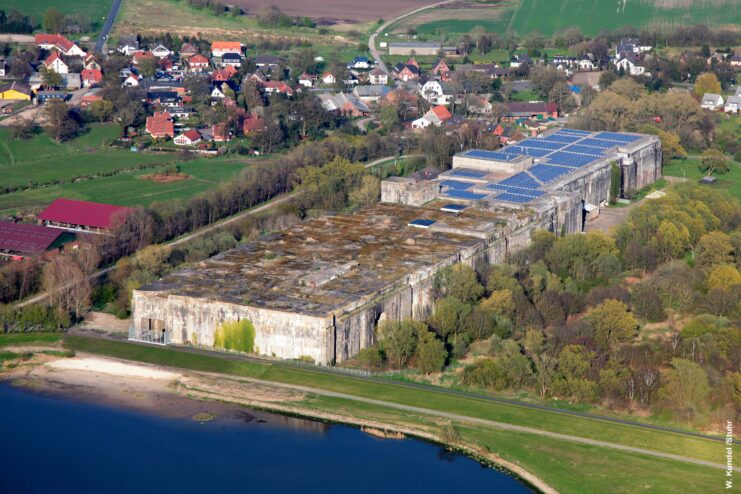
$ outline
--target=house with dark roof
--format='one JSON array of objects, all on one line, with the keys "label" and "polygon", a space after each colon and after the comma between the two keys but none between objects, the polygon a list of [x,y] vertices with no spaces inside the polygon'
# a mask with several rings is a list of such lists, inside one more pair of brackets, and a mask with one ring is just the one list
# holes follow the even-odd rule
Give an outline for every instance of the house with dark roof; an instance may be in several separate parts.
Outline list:
[{"label": "house with dark roof", "polygon": [[64,244],[74,240],[74,235],[59,229],[36,224],[16,223],[0,221],[0,259],[6,259],[15,260],[58,252]]},{"label": "house with dark roof", "polygon": [[542,119],[550,117],[557,118],[558,114],[557,104],[550,102],[510,102],[505,104],[507,110],[506,114],[501,118],[512,121],[521,118]]},{"label": "house with dark roof", "polygon": [[255,57],[255,66],[259,68],[270,68],[277,67],[281,61],[279,57],[271,55],[259,55]]},{"label": "house with dark roof", "polygon": [[417,80],[420,75],[420,70],[416,65],[399,63],[393,68],[394,76],[398,79],[405,82],[412,80]]},{"label": "house with dark roof", "polygon": [[122,223],[133,210],[129,208],[107,204],[62,198],[58,198],[39,214],[38,218],[43,225],[54,228],[58,228],[66,230],[96,233],[106,233]]}]

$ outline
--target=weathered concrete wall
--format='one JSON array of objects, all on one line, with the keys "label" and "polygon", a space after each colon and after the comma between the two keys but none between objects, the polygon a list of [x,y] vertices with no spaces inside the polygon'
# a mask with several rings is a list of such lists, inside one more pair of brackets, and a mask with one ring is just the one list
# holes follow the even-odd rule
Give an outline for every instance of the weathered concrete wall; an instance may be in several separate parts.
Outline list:
[{"label": "weathered concrete wall", "polygon": [[229,321],[249,320],[255,328],[255,349],[257,353],[289,359],[310,356],[314,361],[324,363],[330,361],[333,351],[330,330],[332,323],[331,319],[321,318],[291,313],[174,295],[168,295],[150,291],[138,291],[133,291],[132,312],[137,318],[132,322],[138,329],[144,329],[144,319],[152,319],[164,321],[164,328],[170,333],[171,343],[213,346],[215,330],[222,324]]},{"label": "weathered concrete wall", "polygon": [[662,152],[661,143],[658,139],[652,143],[628,154],[628,159],[626,164],[623,168],[623,195],[628,196],[649,185],[661,178],[662,174],[661,166],[662,160]]},{"label": "weathered concrete wall", "polygon": [[452,168],[462,167],[485,170],[490,172],[497,171],[516,173],[532,166],[533,162],[533,158],[526,158],[509,162],[501,161],[485,160],[462,155],[453,155]]},{"label": "weathered concrete wall", "polygon": [[428,202],[436,198],[439,192],[437,183],[427,181],[419,182],[415,182],[411,179],[401,179],[399,180],[384,180],[381,184],[381,202],[401,204],[413,206],[419,206]]}]

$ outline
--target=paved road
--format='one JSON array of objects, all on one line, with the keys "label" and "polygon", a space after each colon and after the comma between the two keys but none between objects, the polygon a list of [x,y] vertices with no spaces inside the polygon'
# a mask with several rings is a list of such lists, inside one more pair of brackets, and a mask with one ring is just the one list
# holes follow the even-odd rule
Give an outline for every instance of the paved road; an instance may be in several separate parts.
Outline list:
[{"label": "paved road", "polygon": [[375,61],[377,67],[379,67],[388,73],[390,73],[382,59],[381,55],[376,47],[376,37],[391,25],[405,18],[416,14],[426,10],[432,8],[456,1],[458,0],[447,0],[445,1],[439,2],[422,7],[408,12],[386,22],[380,26],[370,35],[368,43],[369,50]]},{"label": "paved road", "polygon": [[99,37],[94,46],[94,52],[104,54],[104,48],[113,26],[121,6],[122,0],[113,0],[111,7],[105,20]]}]

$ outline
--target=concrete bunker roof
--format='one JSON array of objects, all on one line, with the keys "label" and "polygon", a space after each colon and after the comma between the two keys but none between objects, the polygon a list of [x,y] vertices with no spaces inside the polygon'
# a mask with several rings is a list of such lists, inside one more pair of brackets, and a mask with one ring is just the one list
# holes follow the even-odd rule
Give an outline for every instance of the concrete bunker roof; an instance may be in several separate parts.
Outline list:
[{"label": "concrete bunker roof", "polygon": [[[449,202],[434,201],[421,208],[385,204],[373,206],[350,215],[328,216],[300,223],[289,229],[269,234],[256,241],[246,243],[193,266],[173,273],[154,283],[139,289],[144,292],[160,292],[164,295],[177,295],[321,317],[346,313],[406,283],[409,277],[456,258],[460,252],[480,245],[486,236],[496,236],[506,223],[507,215],[470,207],[457,214],[441,211],[440,206]],[[428,229],[413,228],[407,224],[416,219],[434,220],[434,225]]]}]

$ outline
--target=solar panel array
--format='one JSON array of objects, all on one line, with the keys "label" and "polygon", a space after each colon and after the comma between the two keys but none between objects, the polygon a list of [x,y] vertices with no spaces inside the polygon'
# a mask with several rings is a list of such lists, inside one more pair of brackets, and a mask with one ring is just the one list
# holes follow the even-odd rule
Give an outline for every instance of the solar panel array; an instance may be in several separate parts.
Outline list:
[{"label": "solar panel array", "polygon": [[499,182],[499,183],[503,185],[521,188],[526,189],[537,189],[540,187],[540,183],[533,179],[530,175],[525,172],[521,172]]},{"label": "solar panel array", "polygon": [[575,168],[580,167],[602,158],[599,156],[578,154],[562,151],[558,151],[548,156],[548,163]]},{"label": "solar panel array", "polygon": [[413,226],[423,227],[426,228],[430,226],[436,222],[434,220],[422,219],[416,219],[409,222],[408,225]]},{"label": "solar panel array", "polygon": [[461,190],[465,190],[473,186],[474,184],[470,182],[459,181],[455,180],[444,180],[439,183],[444,187],[448,187],[452,189]]},{"label": "solar panel array", "polygon": [[[510,162],[521,156],[527,156],[535,158],[536,163],[527,170],[496,183],[487,183],[483,188],[499,194],[493,196],[498,200],[516,203],[525,203],[545,194],[542,186],[570,173],[576,169],[605,158],[605,153],[607,149],[638,141],[642,136],[613,132],[593,132],[575,129],[561,129],[545,137],[528,138],[515,144],[506,146],[497,151],[471,150],[464,152],[462,156],[479,159]],[[474,200],[482,199],[488,195],[470,190],[483,185],[455,180],[444,180],[440,183],[447,188],[443,195],[452,198]],[[451,177],[482,179],[490,172],[467,168],[457,168],[446,174]]]},{"label": "solar panel array", "polygon": [[487,171],[468,168],[454,168],[446,175],[450,176],[466,178],[482,178],[490,172]]},{"label": "solar panel array", "polygon": [[443,193],[444,196],[452,198],[470,200],[479,200],[484,198],[487,194],[478,193],[462,190],[453,189],[449,189]]},{"label": "solar panel array", "polygon": [[561,176],[569,173],[573,171],[573,169],[560,166],[553,166],[546,164],[537,164],[528,170],[528,171],[539,180],[544,183],[552,182]]}]

